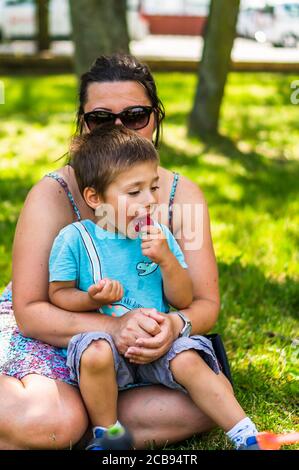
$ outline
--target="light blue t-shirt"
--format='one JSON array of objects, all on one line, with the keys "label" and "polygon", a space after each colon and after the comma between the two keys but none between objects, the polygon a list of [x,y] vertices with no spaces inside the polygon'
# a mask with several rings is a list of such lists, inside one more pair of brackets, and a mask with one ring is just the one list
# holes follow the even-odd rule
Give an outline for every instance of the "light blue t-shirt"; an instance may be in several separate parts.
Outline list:
[{"label": "light blue t-shirt", "polygon": [[[107,231],[103,229],[90,220],[83,220],[69,225],[60,231],[54,242],[51,252],[49,261],[50,281],[76,281],[76,288],[86,292],[90,286],[103,278],[118,280],[124,288],[124,295],[122,299],[114,304],[101,307],[100,312],[113,316],[121,316],[129,310],[142,307],[149,308],[155,308],[161,312],[169,312],[169,306],[163,292],[163,287],[161,271],[158,265],[142,254],[140,238],[132,239]],[[187,268],[182,251],[168,228],[164,225],[156,224],[164,232],[170,249],[176,257],[183,268]]]}]

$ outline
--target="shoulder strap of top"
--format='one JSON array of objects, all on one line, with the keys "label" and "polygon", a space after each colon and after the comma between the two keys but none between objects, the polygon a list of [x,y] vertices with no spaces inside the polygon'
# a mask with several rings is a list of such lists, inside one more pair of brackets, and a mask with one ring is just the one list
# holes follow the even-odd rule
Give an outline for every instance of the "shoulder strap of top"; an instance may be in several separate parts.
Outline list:
[{"label": "shoulder strap of top", "polygon": [[52,172],[45,175],[47,177],[49,177],[56,180],[60,185],[63,189],[70,202],[71,205],[77,219],[79,222],[81,219],[81,215],[79,210],[70,191],[66,182],[58,173]]},{"label": "shoulder strap of top", "polygon": [[96,284],[102,277],[102,272],[100,259],[98,254],[91,234],[90,234],[86,225],[79,221],[72,225],[77,229],[80,234],[82,241],[87,253],[90,262],[93,275],[93,280]]},{"label": "shoulder strap of top", "polygon": [[169,228],[172,233],[173,231],[173,205],[176,191],[179,178],[179,173],[173,171],[174,177],[171,189],[169,201],[169,207],[168,216]]}]

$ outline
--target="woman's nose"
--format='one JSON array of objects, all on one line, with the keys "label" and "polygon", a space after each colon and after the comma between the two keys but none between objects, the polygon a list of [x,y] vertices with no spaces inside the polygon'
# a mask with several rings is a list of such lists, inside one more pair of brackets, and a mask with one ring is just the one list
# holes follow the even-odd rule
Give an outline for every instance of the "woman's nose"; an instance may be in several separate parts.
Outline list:
[{"label": "woman's nose", "polygon": [[116,118],[115,123],[115,125],[122,125],[122,123],[120,119],[121,118]]}]

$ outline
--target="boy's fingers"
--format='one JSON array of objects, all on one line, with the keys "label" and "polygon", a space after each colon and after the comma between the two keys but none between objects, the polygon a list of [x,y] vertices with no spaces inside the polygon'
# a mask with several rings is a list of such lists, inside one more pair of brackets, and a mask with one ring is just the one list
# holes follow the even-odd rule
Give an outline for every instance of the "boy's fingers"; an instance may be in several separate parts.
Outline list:
[{"label": "boy's fingers", "polygon": [[146,232],[147,233],[156,234],[161,232],[161,229],[159,227],[152,225],[146,225],[141,228],[140,233]]},{"label": "boy's fingers", "polygon": [[99,292],[101,292],[105,286],[106,282],[106,281],[107,280],[104,279],[100,280],[96,285],[98,293]]},{"label": "boy's fingers", "polygon": [[141,248],[143,249],[144,248],[148,248],[152,246],[153,244],[152,240],[143,240],[141,244]]},{"label": "boy's fingers", "polygon": [[88,290],[88,293],[93,296],[102,291],[105,285],[105,281],[104,283],[103,280],[100,280],[99,282],[90,286]]},{"label": "boy's fingers", "polygon": [[113,299],[118,299],[120,298],[120,294],[121,286],[119,282],[117,281],[112,281],[112,288],[110,294]]},{"label": "boy's fingers", "polygon": [[105,283],[105,285],[102,291],[103,294],[106,295],[110,293],[112,289],[113,285],[111,281],[107,279]]},{"label": "boy's fingers", "polygon": [[118,282],[118,287],[117,294],[119,299],[121,299],[123,296],[123,288],[121,284],[119,283]]},{"label": "boy's fingers", "polygon": [[93,296],[97,294],[98,293],[98,289],[97,285],[91,285],[88,289],[88,291],[89,295]]},{"label": "boy's fingers", "polygon": [[117,293],[119,289],[119,285],[118,281],[112,281],[112,289],[111,291],[113,295],[117,295]]},{"label": "boy's fingers", "polygon": [[162,237],[162,231],[157,227],[150,225],[149,225],[142,227],[142,229],[140,231],[140,235],[141,239],[151,239],[149,238],[156,239]]}]

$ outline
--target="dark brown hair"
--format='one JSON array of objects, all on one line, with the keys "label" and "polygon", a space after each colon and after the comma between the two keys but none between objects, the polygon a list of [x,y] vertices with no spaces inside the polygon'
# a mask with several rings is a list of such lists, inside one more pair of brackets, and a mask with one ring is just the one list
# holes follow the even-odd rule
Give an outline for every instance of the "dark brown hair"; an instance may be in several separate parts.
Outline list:
[{"label": "dark brown hair", "polygon": [[79,106],[77,114],[77,134],[82,134],[84,124],[83,119],[84,111],[84,107],[87,101],[88,89],[89,85],[93,83],[113,82],[122,81],[135,81],[139,83],[143,86],[148,97],[154,109],[156,129],[154,144],[157,149],[162,130],[162,122],[165,116],[164,106],[158,96],[155,81],[147,65],[139,62],[134,56],[125,54],[114,54],[110,56],[103,55],[97,58],[89,70],[81,76],[81,81],[79,91]]},{"label": "dark brown hair", "polygon": [[159,163],[159,156],[153,144],[147,139],[121,125],[107,124],[96,128],[90,133],[83,134],[74,138],[72,142],[70,150],[71,164],[74,169],[79,188],[82,194],[86,187],[93,187],[99,195],[103,196],[107,188],[115,179],[119,174],[140,163],[150,161]]}]

